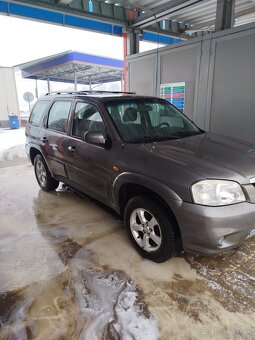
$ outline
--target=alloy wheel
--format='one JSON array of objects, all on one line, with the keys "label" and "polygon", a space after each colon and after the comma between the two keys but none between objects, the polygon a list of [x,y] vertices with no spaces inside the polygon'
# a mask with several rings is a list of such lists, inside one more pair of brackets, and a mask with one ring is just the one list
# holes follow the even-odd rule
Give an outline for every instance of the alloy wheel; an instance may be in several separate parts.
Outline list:
[{"label": "alloy wheel", "polygon": [[162,242],[162,235],[160,226],[153,214],[146,210],[141,208],[137,208],[131,213],[130,220],[130,227],[132,235],[134,239],[141,248],[148,252],[153,252],[157,251],[160,247]]},{"label": "alloy wheel", "polygon": [[45,167],[42,161],[38,160],[36,164],[36,169],[35,167],[37,176],[39,182],[42,187],[45,187],[47,182],[47,176]]}]

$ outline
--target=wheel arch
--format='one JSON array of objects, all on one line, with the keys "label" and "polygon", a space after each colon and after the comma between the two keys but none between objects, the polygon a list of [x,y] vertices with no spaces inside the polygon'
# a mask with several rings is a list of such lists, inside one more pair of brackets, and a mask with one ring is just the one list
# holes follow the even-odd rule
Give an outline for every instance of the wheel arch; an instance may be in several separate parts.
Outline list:
[{"label": "wheel arch", "polygon": [[44,159],[42,152],[37,148],[32,146],[31,148],[30,146],[29,155],[32,165],[34,165],[35,156],[36,157],[39,153]]},{"label": "wheel arch", "polygon": [[120,199],[125,192],[125,189],[132,188],[136,192],[137,190],[140,191],[142,190],[150,192],[157,196],[161,199],[171,208],[171,204],[173,200],[177,204],[182,202],[181,198],[172,190],[170,188],[159,182],[143,175],[131,173],[123,173],[118,176],[115,180],[113,184],[113,203],[121,209],[121,203]]},{"label": "wheel arch", "polygon": [[115,180],[113,194],[114,192],[114,204],[119,208],[119,213],[123,216],[126,204],[132,197],[139,196],[143,196],[150,197],[157,200],[164,209],[169,216],[174,219],[178,228],[179,235],[181,239],[181,233],[179,225],[176,217],[174,213],[174,206],[180,206],[182,201],[178,195],[169,188],[166,187],[162,184],[154,180],[141,175],[131,174],[124,174],[126,175],[121,175]]},{"label": "wheel arch", "polygon": [[42,150],[41,151],[38,147],[32,146],[31,146],[29,150],[29,157],[31,161],[32,165],[34,165],[34,161],[37,155],[41,155],[45,162],[47,166],[49,171],[51,174],[52,176],[52,173],[50,169],[49,165],[46,159],[46,158],[43,153]]}]

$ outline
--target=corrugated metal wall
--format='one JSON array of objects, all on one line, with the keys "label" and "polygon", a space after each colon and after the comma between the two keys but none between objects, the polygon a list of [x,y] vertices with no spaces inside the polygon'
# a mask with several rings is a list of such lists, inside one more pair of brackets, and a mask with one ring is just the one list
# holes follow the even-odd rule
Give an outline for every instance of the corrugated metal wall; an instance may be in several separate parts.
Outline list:
[{"label": "corrugated metal wall", "polygon": [[249,141],[255,143],[255,24],[249,25],[216,33],[211,36],[200,37],[183,43],[174,45],[128,57],[127,61],[128,69],[128,86],[130,91],[134,91],[138,94],[149,95],[159,95],[160,83],[186,82],[185,105],[185,113],[203,129]]}]

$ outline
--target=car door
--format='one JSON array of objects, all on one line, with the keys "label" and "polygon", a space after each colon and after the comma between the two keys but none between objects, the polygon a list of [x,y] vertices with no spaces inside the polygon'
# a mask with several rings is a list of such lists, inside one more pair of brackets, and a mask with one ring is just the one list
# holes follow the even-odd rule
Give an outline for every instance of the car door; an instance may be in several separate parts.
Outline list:
[{"label": "car door", "polygon": [[84,139],[84,135],[89,131],[99,131],[106,134],[106,126],[98,107],[88,101],[76,101],[72,122],[72,127],[68,142],[68,165],[67,169],[69,179],[74,187],[81,191],[83,191],[101,200],[109,199],[110,194],[110,188],[112,177],[112,153],[110,149],[88,143]]},{"label": "car door", "polygon": [[46,157],[47,162],[50,170],[56,179],[65,180],[67,176],[66,168],[67,162],[67,133],[68,121],[73,101],[70,99],[59,99],[54,101],[50,108],[45,128],[42,133],[41,138],[43,152]]}]

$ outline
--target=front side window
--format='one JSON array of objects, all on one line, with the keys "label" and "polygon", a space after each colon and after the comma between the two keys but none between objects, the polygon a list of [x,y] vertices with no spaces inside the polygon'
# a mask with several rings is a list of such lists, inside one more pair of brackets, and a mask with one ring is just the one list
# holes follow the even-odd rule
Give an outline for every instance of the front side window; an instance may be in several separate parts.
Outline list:
[{"label": "front side window", "polygon": [[39,126],[43,116],[50,101],[42,100],[44,101],[38,101],[35,105],[30,116],[29,122],[34,125],[37,126]]},{"label": "front side window", "polygon": [[105,133],[105,126],[102,118],[97,108],[93,105],[88,103],[83,102],[79,102],[76,104],[74,116],[73,125],[72,135],[79,138],[84,139],[84,135],[89,131],[97,132],[101,132]]},{"label": "front side window", "polygon": [[177,109],[165,100],[150,98],[152,99],[135,99],[124,99],[116,101],[106,101],[105,105],[122,139],[127,142],[150,142],[171,139],[175,139],[200,134],[203,132],[183,114]]},{"label": "front side window", "polygon": [[73,101],[56,101],[52,106],[49,113],[48,122],[48,128],[57,131],[64,133],[66,133],[67,132],[68,118],[72,102]]}]

